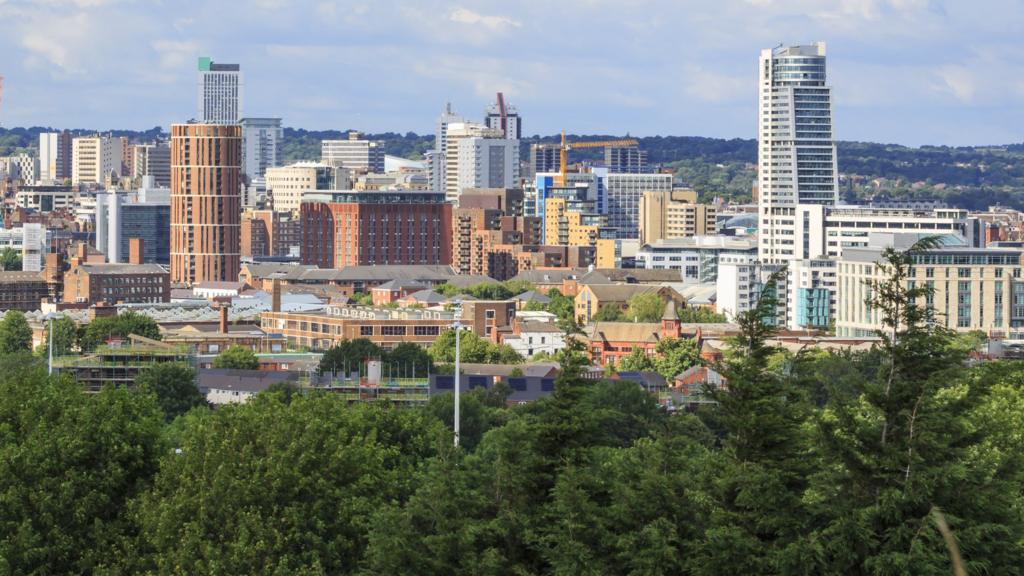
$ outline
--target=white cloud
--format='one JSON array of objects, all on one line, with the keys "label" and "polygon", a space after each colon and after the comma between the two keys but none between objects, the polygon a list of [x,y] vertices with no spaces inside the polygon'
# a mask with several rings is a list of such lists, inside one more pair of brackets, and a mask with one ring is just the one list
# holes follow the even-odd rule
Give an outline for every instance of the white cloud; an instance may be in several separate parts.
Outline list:
[{"label": "white cloud", "polygon": [[753,75],[739,76],[733,76],[705,69],[698,66],[689,66],[682,75],[685,81],[684,91],[691,96],[709,102],[745,101],[756,97]]},{"label": "white cloud", "polygon": [[449,19],[454,22],[465,24],[480,25],[495,31],[504,30],[510,28],[519,28],[521,23],[511,18],[503,16],[497,16],[483,15],[465,8],[456,8],[450,12]]}]

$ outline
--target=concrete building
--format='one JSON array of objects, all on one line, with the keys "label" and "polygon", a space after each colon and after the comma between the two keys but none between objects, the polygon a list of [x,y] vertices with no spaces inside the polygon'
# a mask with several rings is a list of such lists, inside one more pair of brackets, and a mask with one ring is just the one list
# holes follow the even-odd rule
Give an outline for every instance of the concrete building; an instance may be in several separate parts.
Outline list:
[{"label": "concrete building", "polygon": [[445,140],[445,191],[448,201],[457,202],[462,190],[469,188],[513,188],[517,186],[519,175],[519,152],[518,141],[505,139],[501,130],[493,130],[484,125],[466,122],[448,124]]},{"label": "concrete building", "polygon": [[8,178],[28,184],[33,184],[37,181],[40,170],[40,166],[38,158],[24,154],[20,154],[12,156],[0,158],[0,178]]},{"label": "concrete building", "polygon": [[128,193],[106,192],[97,194],[95,222],[96,240],[95,247],[105,254],[109,263],[123,263],[128,261],[131,239],[141,239],[143,252],[142,263],[170,264],[171,211],[170,189],[153,187],[153,177],[143,177],[143,186],[137,191]]},{"label": "concrete building", "polygon": [[132,147],[131,169],[130,174],[134,186],[141,186],[144,176],[153,176],[153,186],[161,188],[170,188],[170,148],[167,142],[156,142],[158,143],[136,145]]},{"label": "concrete building", "polygon": [[[342,168],[335,168],[326,164],[313,162],[299,162],[287,166],[268,168],[265,174],[267,193],[270,198],[274,210],[281,212],[287,211],[297,213],[301,207],[303,194],[308,191],[319,191],[335,189],[347,189],[349,171]],[[345,179],[344,183],[338,180]]]},{"label": "concrete building", "polygon": [[668,173],[642,174],[624,174],[608,173],[606,180],[606,201],[607,209],[602,211],[608,215],[608,225],[618,230],[619,237],[625,239],[639,238],[640,202],[645,192],[671,192],[673,185],[673,175]]},{"label": "concrete building", "polygon": [[40,133],[39,138],[39,167],[38,180],[43,182],[60,181],[71,177],[72,157],[72,140],[70,132],[66,130],[62,132]]},{"label": "concrete building", "polygon": [[439,117],[436,123],[434,148],[425,155],[428,182],[430,190],[437,191],[446,190],[446,169],[447,135],[449,125],[455,123],[463,123],[467,121],[453,112],[451,103],[447,103],[444,111]]},{"label": "concrete building", "polygon": [[19,207],[45,213],[54,211],[74,208],[78,198],[78,193],[69,186],[50,184],[40,184],[36,185],[20,185],[15,195],[15,204]]},{"label": "concrete building", "polygon": [[647,152],[639,149],[637,146],[609,146],[604,148],[604,162],[606,167],[610,173],[642,173],[647,172]]},{"label": "concrete building", "polygon": [[715,282],[717,278],[719,261],[725,256],[730,255],[747,256],[756,254],[757,247],[756,240],[748,237],[713,236],[697,236],[665,240],[643,245],[636,253],[636,268],[680,270],[681,274],[680,281],[704,283]]},{"label": "concrete building", "polygon": [[[993,337],[1018,339],[1024,332],[1024,281],[1021,276],[1023,250],[1019,249],[944,246],[915,255],[910,283],[930,287],[934,293],[919,304],[933,308],[937,324],[960,332],[983,331]],[[903,235],[895,239],[877,235],[868,247],[848,248],[837,264],[836,335],[847,337],[874,336],[882,327],[881,312],[876,308],[869,308],[865,301],[871,287],[866,282],[886,280],[876,263],[881,261],[883,247],[890,245],[905,249],[918,237]]]},{"label": "concrete building", "polygon": [[716,285],[716,311],[725,315],[728,321],[733,322],[737,316],[756,307],[762,289],[756,252],[756,245],[752,245],[752,250],[748,253],[733,253],[721,254],[718,259]]},{"label": "concrete building", "polygon": [[828,330],[834,318],[836,291],[836,260],[828,258],[791,260],[788,271],[789,287],[787,294],[787,328],[791,330]]},{"label": "concrete building", "polygon": [[194,284],[199,282],[237,280],[240,268],[240,243],[241,127],[237,125],[195,124],[173,124],[171,130],[171,280],[176,283]]},{"label": "concrete building", "polygon": [[677,188],[669,191],[646,192],[641,196],[639,222],[639,242],[643,244],[665,239],[712,235],[716,233],[717,218],[715,206],[698,203],[696,190]]},{"label": "concrete building", "polygon": [[530,176],[532,177],[538,174],[547,173],[558,173],[560,170],[560,151],[558,146],[547,144],[531,144],[530,151],[529,164],[531,172]]},{"label": "concrete building", "polygon": [[452,208],[440,193],[416,191],[382,191],[376,192],[329,191],[305,195],[300,212],[303,240],[300,258],[304,264],[315,264],[323,268],[336,268],[352,265],[425,264],[450,264],[452,260],[450,234],[452,223]]},{"label": "concrete building", "polygon": [[9,248],[22,255],[22,270],[37,272],[42,270],[42,254],[46,253],[49,239],[51,232],[43,229],[39,223],[26,223],[19,227],[6,229],[0,227],[0,251]]},{"label": "concrete building", "polygon": [[243,173],[250,182],[255,179],[264,177],[267,169],[280,166],[280,142],[283,137],[282,118],[244,118],[241,120],[243,139],[243,148],[242,157]]},{"label": "concrete building", "polygon": [[519,141],[522,136],[522,122],[517,108],[504,102],[503,94],[499,93],[497,101],[489,105],[485,112],[485,125],[494,130],[500,130],[506,139]]},{"label": "concrete building", "polygon": [[111,136],[75,137],[72,142],[72,184],[106,184],[110,182],[116,183],[121,174],[122,154],[122,149],[120,140]]},{"label": "concrete building", "polygon": [[353,131],[348,133],[348,138],[343,140],[324,140],[321,144],[321,162],[331,167],[343,167],[355,172],[384,173],[385,150],[382,143],[362,139],[361,134]]},{"label": "concrete building", "polygon": [[227,64],[215,63],[208,57],[198,57],[198,102],[196,119],[198,123],[209,124],[237,124],[243,115],[243,77],[238,64]]}]

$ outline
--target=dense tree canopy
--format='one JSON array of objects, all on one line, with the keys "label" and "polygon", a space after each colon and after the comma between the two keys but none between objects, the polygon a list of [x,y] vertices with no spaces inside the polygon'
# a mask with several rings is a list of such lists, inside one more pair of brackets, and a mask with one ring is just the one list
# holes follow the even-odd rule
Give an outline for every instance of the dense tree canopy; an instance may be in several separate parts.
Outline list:
[{"label": "dense tree canopy", "polygon": [[8,310],[0,322],[0,354],[11,354],[23,351],[30,351],[32,344],[32,331],[23,312],[15,310]]},{"label": "dense tree canopy", "polygon": [[[509,386],[475,389],[462,396],[460,448],[452,447],[453,395],[433,395],[424,407],[358,404],[331,392],[272,391],[244,403],[211,410],[199,407],[165,423],[160,392],[145,376],[136,390],[110,388],[88,395],[63,377],[47,377],[42,360],[26,352],[0,355],[0,572],[46,574],[542,574],[827,575],[951,574],[955,564],[967,574],[1022,574],[1024,548],[1024,363],[966,363],[970,341],[931,323],[920,288],[906,283],[907,255],[889,251],[882,269],[887,279],[872,285],[872,306],[887,324],[880,344],[867,352],[783,352],[770,347],[772,328],[762,321],[774,304],[770,282],[757,309],[737,315],[740,330],[717,369],[729,381],[706,395],[718,403],[670,414],[647,391],[630,381],[596,381],[585,377],[586,349],[574,338],[559,356],[562,367],[550,395],[530,404],[507,407]],[[635,352],[621,363],[642,362],[667,375],[697,360],[690,339],[663,339],[655,356]],[[355,356],[373,351],[354,340],[340,350]]]},{"label": "dense tree canopy", "polygon": [[213,368],[253,370],[259,369],[259,361],[255,353],[251,348],[236,345],[229,347],[223,351],[213,360]]},{"label": "dense tree canopy", "polygon": [[133,334],[147,338],[159,340],[161,336],[156,321],[144,315],[129,310],[116,315],[96,318],[83,327],[80,334],[79,345],[83,351],[90,351],[95,349],[111,338],[125,338]]},{"label": "dense tree canopy", "polygon": [[198,388],[196,381],[196,371],[185,364],[178,362],[166,362],[151,366],[141,371],[136,381],[139,387],[150,392],[155,396],[157,403],[167,419],[172,420],[178,416],[187,412],[193,408],[207,404],[205,397]]},{"label": "dense tree canopy", "polygon": [[[508,364],[520,363],[524,360],[516,351],[506,344],[495,344],[478,336],[470,330],[461,330],[459,343],[462,362],[475,363]],[[455,360],[455,329],[450,329],[444,331],[431,345],[428,351],[436,364],[452,364]]]},{"label": "dense tree canopy", "polygon": [[5,247],[0,252],[0,271],[18,271],[22,269],[22,258],[19,252],[10,247]]}]

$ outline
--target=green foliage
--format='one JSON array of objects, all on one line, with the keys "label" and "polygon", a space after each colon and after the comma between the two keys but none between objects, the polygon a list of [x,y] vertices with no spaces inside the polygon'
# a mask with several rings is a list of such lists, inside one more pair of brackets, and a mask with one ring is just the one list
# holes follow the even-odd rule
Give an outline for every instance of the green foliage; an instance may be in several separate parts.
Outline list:
[{"label": "green foliage", "polygon": [[360,371],[361,375],[366,361],[383,357],[384,353],[383,349],[368,339],[364,338],[355,339],[342,341],[323,353],[319,366],[319,372],[323,374],[328,372],[349,373]]},{"label": "green foliage", "polygon": [[184,363],[174,362],[163,362],[146,368],[141,371],[136,381],[137,386],[154,394],[156,401],[167,420],[172,420],[198,406],[206,405],[205,397],[198,388],[196,382],[196,372]]},{"label": "green foliage", "polygon": [[468,295],[481,300],[507,300],[517,295],[534,289],[533,284],[523,281],[508,280],[501,282],[496,281],[486,282],[462,288],[449,284],[442,284],[432,288],[437,292],[448,297],[456,296],[461,294]]},{"label": "green foliage", "polygon": [[354,304],[359,305],[365,306],[369,306],[373,304],[373,297],[371,292],[363,292],[365,293],[352,294],[351,298]]},{"label": "green foliage", "polygon": [[79,341],[80,348],[84,351],[91,351],[111,338],[126,338],[132,334],[159,341],[161,335],[156,321],[144,315],[131,311],[127,311],[120,314],[98,318],[83,327]]},{"label": "green foliage", "polygon": [[619,371],[655,371],[657,366],[653,357],[644,349],[640,347],[635,347],[628,356],[622,358],[619,367]]},{"label": "green foliage", "polygon": [[259,361],[257,356],[251,348],[235,345],[227,348],[218,355],[212,363],[214,368],[228,369],[255,370],[259,369]]},{"label": "green foliage", "polygon": [[[506,364],[515,364],[523,362],[523,358],[513,349],[509,346],[504,344],[496,345],[468,330],[461,330],[459,343],[462,362],[473,363]],[[444,330],[431,345],[428,351],[434,362],[438,364],[453,364],[455,360],[455,329]]]},{"label": "green foliage", "polygon": [[5,247],[0,252],[0,271],[20,271],[22,268],[22,258],[20,253],[10,247]]},{"label": "green foliage", "polygon": [[396,373],[403,377],[407,375],[411,377],[425,377],[434,371],[433,359],[428,351],[420,345],[410,342],[403,342],[386,352],[383,360],[387,363],[393,365]]},{"label": "green foliage", "polygon": [[724,323],[728,321],[724,314],[715,313],[712,309],[704,307],[690,307],[686,308],[678,308],[678,314],[679,320],[683,323]]},{"label": "green foliage", "polygon": [[666,301],[656,294],[636,294],[627,301],[628,307],[624,316],[627,321],[640,322],[659,322],[664,313],[666,305]]},{"label": "green foliage", "polygon": [[607,322],[624,321],[624,315],[622,310],[618,305],[612,304],[604,304],[599,309],[591,318],[591,322]]},{"label": "green foliage", "polygon": [[15,310],[8,310],[0,322],[0,354],[11,354],[23,351],[30,351],[32,343],[32,331],[23,312]]},{"label": "green foliage", "polygon": [[695,340],[680,338],[664,338],[657,343],[656,350],[658,356],[654,363],[656,371],[671,383],[677,375],[687,369],[700,363],[699,348]]},{"label": "green foliage", "polygon": [[[75,348],[78,338],[78,327],[70,317],[66,316],[62,316],[52,321],[53,333],[53,353],[55,357],[68,354]],[[49,337],[51,322],[46,322],[43,341],[37,349],[38,354],[48,355],[50,342]]]},{"label": "green foliage", "polygon": [[162,417],[152,397],[123,388],[106,388],[98,394],[86,394],[70,380],[46,377],[45,364],[26,354],[2,356],[5,365],[0,372],[0,572],[15,574],[92,574],[118,562],[117,550],[125,537],[134,531],[128,503],[142,491],[158,467]]}]

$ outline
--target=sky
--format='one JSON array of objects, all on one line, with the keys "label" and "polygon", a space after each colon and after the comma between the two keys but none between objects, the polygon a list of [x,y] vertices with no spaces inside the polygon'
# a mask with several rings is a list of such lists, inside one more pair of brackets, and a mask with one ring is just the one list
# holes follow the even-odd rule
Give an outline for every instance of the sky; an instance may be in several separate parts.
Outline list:
[{"label": "sky", "polygon": [[447,101],[463,116],[478,119],[499,90],[521,112],[525,134],[557,133],[755,137],[757,60],[762,47],[827,41],[829,82],[834,88],[835,135],[838,139],[907,144],[979,145],[1024,142],[1024,2],[1018,0],[467,0],[0,0],[0,75],[5,76],[0,125],[104,129],[144,129],[184,121],[196,115],[196,57],[209,55],[216,62],[241,63],[244,75],[244,115],[283,117],[286,127],[429,133]]}]

